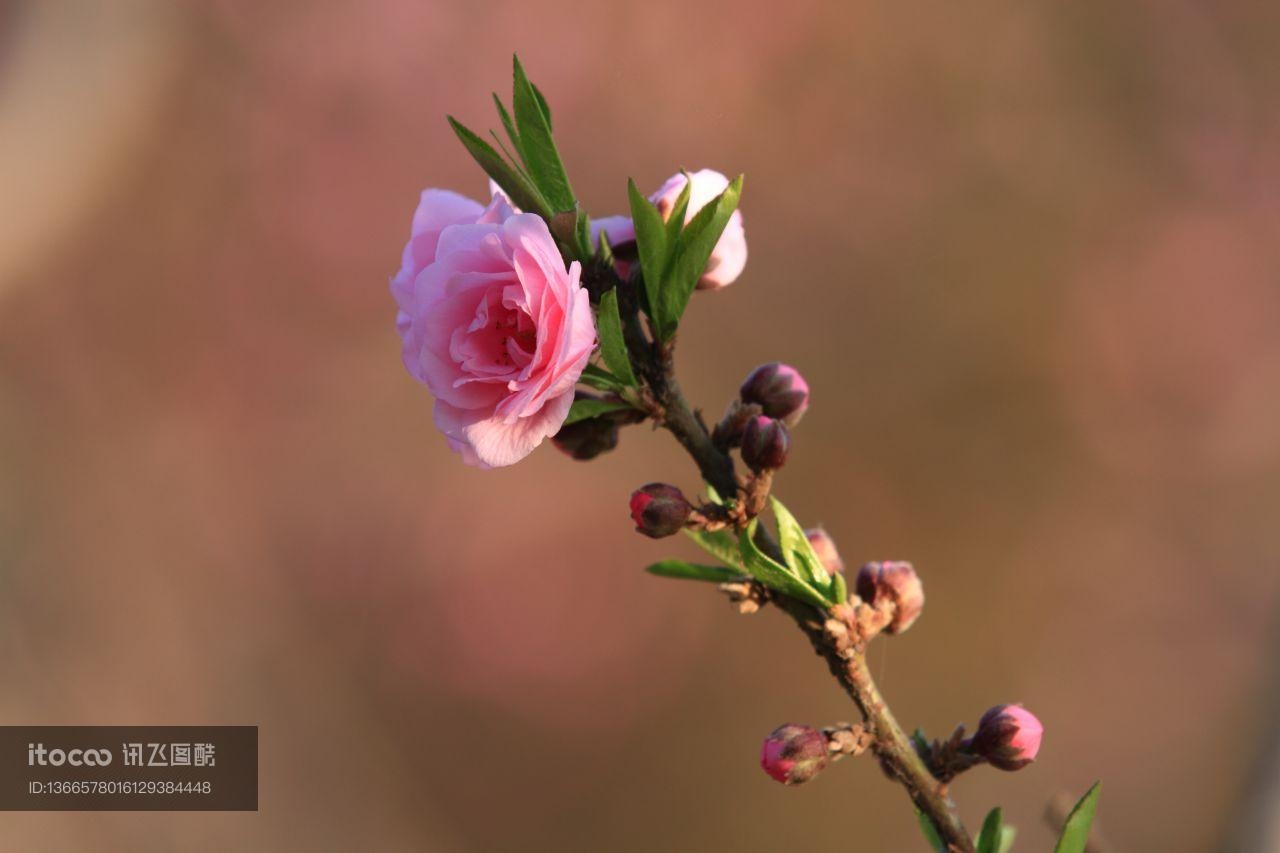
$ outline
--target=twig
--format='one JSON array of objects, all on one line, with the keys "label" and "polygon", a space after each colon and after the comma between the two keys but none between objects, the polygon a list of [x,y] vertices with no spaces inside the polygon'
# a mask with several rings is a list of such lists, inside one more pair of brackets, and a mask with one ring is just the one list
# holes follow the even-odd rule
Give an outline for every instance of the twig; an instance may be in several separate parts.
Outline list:
[{"label": "twig", "polygon": [[[916,808],[927,815],[952,853],[974,853],[973,843],[959,819],[941,783],[931,773],[892,714],[872,678],[866,663],[865,646],[859,643],[851,647],[835,642],[824,628],[829,616],[801,601],[774,593],[769,597],[794,620],[809,639],[815,651],[828,662],[829,669],[860,711],[872,740],[871,747],[888,774],[905,787]],[[731,456],[713,440],[686,401],[674,376],[671,344],[650,344],[640,332],[637,314],[633,306],[623,323],[632,328],[627,337],[632,357],[639,364],[661,413],[661,425],[670,431],[695,461],[704,479],[724,495],[735,494],[738,484]],[[762,526],[762,547],[777,554],[777,546]],[[634,297],[626,301],[635,306]]]}]

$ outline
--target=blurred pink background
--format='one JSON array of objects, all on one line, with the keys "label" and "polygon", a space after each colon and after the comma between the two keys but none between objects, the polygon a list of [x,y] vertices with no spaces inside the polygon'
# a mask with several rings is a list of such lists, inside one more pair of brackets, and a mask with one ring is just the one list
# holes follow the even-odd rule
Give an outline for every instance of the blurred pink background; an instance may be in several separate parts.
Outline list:
[{"label": "blurred pink background", "polygon": [[757,769],[759,739],[781,722],[831,723],[854,713],[794,628],[774,612],[739,618],[711,589],[648,578],[640,568],[691,546],[636,537],[626,515],[629,490],[654,478],[696,489],[691,467],[667,435],[633,427],[613,455],[582,465],[546,446],[516,468],[484,473],[463,467],[431,427],[431,398],[402,371],[388,290],[420,188],[431,184],[481,197],[486,184],[443,122],[446,111],[477,128],[496,126],[488,93],[508,93],[513,50],[549,98],[571,178],[593,214],[624,211],[626,177],[653,188],[679,167],[743,171],[750,265],[732,289],[694,297],[678,356],[687,392],[715,417],[751,366],[775,358],[798,365],[816,391],[777,491],[805,522],[825,524],[848,560],[912,559],[924,577],[930,605],[912,632],[874,648],[873,666],[902,721],[941,736],[999,701],[1025,701],[1048,728],[1040,762],[1016,776],[974,771],[953,788],[972,827],[996,803],[1021,830],[1020,851],[1050,848],[1045,803],[1103,779],[1102,828],[1125,851],[1280,850],[1245,797],[1277,718],[1280,557],[1280,5],[1238,2],[819,3],[213,2],[0,0],[0,570],[0,720],[7,724],[260,724],[259,814],[0,814],[5,849],[28,851],[923,850],[907,800],[868,760],[844,762],[804,789],[783,790]]}]

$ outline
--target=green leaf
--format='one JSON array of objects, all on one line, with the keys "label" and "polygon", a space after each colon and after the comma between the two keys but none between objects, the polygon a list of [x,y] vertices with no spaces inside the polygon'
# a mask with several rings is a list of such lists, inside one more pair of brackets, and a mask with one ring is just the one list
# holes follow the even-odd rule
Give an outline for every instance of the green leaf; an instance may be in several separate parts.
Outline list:
[{"label": "green leaf", "polygon": [[1067,819],[1055,849],[1055,853],[1083,853],[1086,847],[1090,831],[1096,812],[1101,782],[1096,782],[1074,807]]},{"label": "green leaf", "polygon": [[849,595],[846,582],[842,574],[838,573],[833,575],[833,581],[831,589],[831,594],[837,603],[843,603],[849,600]]},{"label": "green leaf", "polygon": [[548,127],[552,128],[552,117],[550,108],[543,94],[536,85],[531,84],[535,96],[546,118]]},{"label": "green leaf", "polygon": [[705,268],[712,252],[740,199],[743,177],[739,174],[722,193],[702,208],[684,228],[668,262],[660,290],[661,307],[654,306],[655,312],[661,314],[667,326],[661,336],[665,341],[672,335]]},{"label": "green leaf", "polygon": [[537,189],[486,142],[451,116],[448,120],[456,135],[481,167],[503,190],[517,207],[525,211],[538,213],[546,218],[551,214],[550,208]]},{"label": "green leaf", "polygon": [[606,231],[602,228],[599,235],[597,254],[601,263],[607,267],[614,267],[615,261],[612,246]]},{"label": "green leaf", "polygon": [[593,253],[590,236],[590,218],[584,211],[579,208],[577,214],[577,219],[575,235],[579,259],[588,259]]},{"label": "green leaf", "polygon": [[917,809],[916,812],[919,824],[922,831],[935,853],[947,853],[947,849],[931,820],[925,813]]},{"label": "green leaf", "polygon": [[691,193],[692,183],[687,173],[682,172],[686,179],[685,183],[672,209],[666,217],[666,228],[667,244],[674,246],[683,230]]},{"label": "green leaf", "polygon": [[[508,111],[496,91],[492,96],[503,126],[517,153],[521,152],[521,148],[519,136],[515,125]],[[523,153],[519,154],[523,159]]]},{"label": "green leaf", "polygon": [[659,297],[668,256],[668,246],[665,227],[658,211],[639,191],[633,180],[628,180],[629,201],[636,236],[637,250],[644,279],[644,285],[654,325],[661,335],[666,326],[666,321],[659,308],[661,304]]},{"label": "green leaf", "polygon": [[593,364],[588,364],[579,378],[579,382],[597,389],[607,391],[621,391],[627,387],[624,383],[602,368]]},{"label": "green leaf", "polygon": [[1002,833],[1002,811],[998,806],[989,812],[984,821],[976,841],[976,853],[997,853],[999,843]]},{"label": "green leaf", "polygon": [[727,565],[745,572],[746,568],[740,552],[736,537],[726,531],[711,532],[698,530],[693,530],[687,528],[683,531],[703,549]]},{"label": "green leaf", "polygon": [[591,398],[584,398],[575,400],[564,422],[566,426],[583,420],[616,411],[631,409],[630,405],[624,402]]},{"label": "green leaf", "polygon": [[646,568],[649,573],[660,576],[681,579],[695,580],[722,583],[733,581],[741,577],[739,573],[725,567],[694,564],[675,559],[667,559],[651,565]]},{"label": "green leaf", "polygon": [[572,210],[576,207],[576,200],[559,154],[552,137],[549,115],[541,99],[528,79],[518,58],[513,55],[513,109],[515,124],[519,137],[519,146],[527,168],[536,185],[552,207],[552,212]]},{"label": "green leaf", "polygon": [[1016,828],[1010,825],[1005,825],[1001,827],[999,838],[998,838],[995,849],[996,853],[1007,853],[1012,849],[1017,833]]},{"label": "green leaf", "polygon": [[601,355],[606,366],[616,379],[628,386],[637,386],[637,381],[631,367],[623,332],[619,310],[617,293],[615,289],[610,289],[601,296],[597,316],[597,329],[599,334]]},{"label": "green leaf", "polygon": [[754,541],[754,536],[759,523],[759,519],[753,519],[748,526],[739,536],[739,549],[747,572],[768,587],[789,596],[809,603],[823,610],[832,604],[826,597],[792,572],[789,568],[778,563],[759,550]]},{"label": "green leaf", "polygon": [[794,517],[777,498],[771,496],[770,501],[778,529],[779,543],[788,564],[798,575],[812,583],[815,587],[825,590],[831,586],[832,580],[808,539],[803,528]]}]

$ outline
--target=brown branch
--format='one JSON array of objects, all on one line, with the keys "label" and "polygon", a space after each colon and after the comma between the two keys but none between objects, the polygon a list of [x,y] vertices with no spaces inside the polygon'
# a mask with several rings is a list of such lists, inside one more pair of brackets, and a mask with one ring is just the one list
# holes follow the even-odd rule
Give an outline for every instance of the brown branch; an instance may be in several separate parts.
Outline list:
[{"label": "brown branch", "polygon": [[831,672],[862,713],[868,729],[874,738],[872,749],[889,775],[905,787],[915,806],[930,818],[949,850],[970,853],[974,850],[972,841],[954,811],[953,805],[943,792],[941,784],[929,771],[893,715],[874,682],[866,665],[865,648],[858,646],[841,648],[824,626],[828,619],[813,607],[785,596],[775,596],[775,601],[796,623],[810,640],[816,653],[826,661]]},{"label": "brown branch", "polygon": [[[842,643],[824,628],[832,619],[805,603],[773,592],[769,597],[797,623],[861,713],[872,739],[871,748],[889,775],[905,787],[916,808],[928,816],[951,853],[974,853],[973,843],[959,819],[940,782],[930,772],[884,701],[867,668],[864,643]],[[674,375],[671,344],[659,345],[643,341],[637,314],[628,311],[628,344],[634,358],[642,356],[641,371],[662,413],[661,424],[672,433],[695,461],[704,479],[725,496],[736,493],[738,484],[733,462],[726,449],[717,445],[684,399]],[[762,547],[776,555],[779,549],[762,526]],[[645,346],[634,346],[639,336]]]}]

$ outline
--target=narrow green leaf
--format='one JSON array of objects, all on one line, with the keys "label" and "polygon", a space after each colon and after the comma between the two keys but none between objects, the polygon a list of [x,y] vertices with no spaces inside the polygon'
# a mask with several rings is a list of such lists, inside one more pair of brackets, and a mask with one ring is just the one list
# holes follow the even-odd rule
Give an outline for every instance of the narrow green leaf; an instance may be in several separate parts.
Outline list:
[{"label": "narrow green leaf", "polygon": [[725,567],[694,564],[675,559],[667,559],[651,565],[646,568],[649,573],[660,576],[681,579],[695,580],[722,583],[733,581],[741,577],[739,573]]},{"label": "narrow green leaf", "polygon": [[539,88],[535,85],[531,84],[535,96],[545,116],[549,128],[552,128],[552,115],[548,103]]},{"label": "narrow green leaf", "polygon": [[739,201],[743,179],[740,174],[722,193],[702,208],[684,228],[668,262],[660,291],[662,307],[654,309],[668,320],[668,326],[662,336],[665,341],[672,335],[703,272],[713,250]]},{"label": "narrow green leaf", "polygon": [[831,586],[831,578],[809,541],[803,528],[785,506],[775,497],[770,496],[770,501],[778,529],[779,543],[789,567],[801,577],[810,582],[818,589],[825,590]]},{"label": "narrow green leaf", "polygon": [[997,853],[997,846],[1000,840],[1002,825],[1002,810],[998,807],[991,810],[985,818],[976,841],[976,853]]},{"label": "narrow green leaf", "polygon": [[692,183],[687,174],[682,172],[686,179],[685,183],[672,209],[666,217],[666,233],[668,245],[675,245],[684,226],[692,187]]},{"label": "narrow green leaf", "polygon": [[535,212],[548,218],[551,212],[546,202],[536,188],[514,168],[501,157],[488,143],[450,116],[448,120],[455,133],[471,155],[481,167],[503,190],[516,206],[527,212]]},{"label": "narrow green leaf", "polygon": [[[492,94],[494,102],[504,128],[517,153],[521,152],[520,139],[515,125],[507,109],[496,92]],[[523,153],[519,154],[523,159]]]},{"label": "narrow green leaf", "polygon": [[657,210],[636,188],[634,181],[628,180],[628,190],[631,212],[636,235],[637,250],[644,277],[644,285],[654,325],[661,336],[668,325],[661,309],[660,293],[663,273],[667,263],[669,249],[664,224]]},{"label": "narrow green leaf", "polygon": [[576,200],[559,154],[552,137],[549,115],[528,79],[518,58],[513,56],[513,111],[521,152],[528,170],[536,185],[556,212],[575,209]]},{"label": "narrow green leaf", "polygon": [[1010,825],[1005,825],[1001,827],[1000,835],[996,845],[996,853],[1007,853],[1012,849],[1017,833],[1016,828]]},{"label": "narrow green leaf", "polygon": [[759,520],[754,518],[746,529],[739,534],[739,549],[747,572],[769,588],[824,609],[832,604],[819,592],[785,566],[778,563],[759,550],[753,539]]},{"label": "narrow green leaf", "polygon": [[929,817],[923,812],[917,809],[916,813],[921,830],[933,850],[937,853],[947,853],[946,845],[942,842],[941,838]]},{"label": "narrow green leaf", "polygon": [[564,421],[564,425],[569,425],[590,418],[616,411],[631,409],[630,405],[625,402],[590,398],[585,398],[574,401],[568,415]]},{"label": "narrow green leaf", "polygon": [[1100,782],[1096,782],[1074,807],[1067,819],[1055,848],[1055,853],[1083,853],[1086,847],[1090,831],[1096,812],[1100,789]]},{"label": "narrow green leaf", "polygon": [[597,253],[600,260],[606,267],[613,267],[615,262],[612,245],[606,232],[602,227],[599,235]]},{"label": "narrow green leaf", "polygon": [[736,537],[726,531],[719,531],[713,532],[685,529],[684,533],[703,549],[729,566],[745,572],[746,568],[741,555]]},{"label": "narrow green leaf", "polygon": [[601,296],[597,317],[597,329],[599,334],[601,354],[606,367],[619,380],[629,386],[635,386],[637,382],[631,366],[623,333],[616,289],[610,289]]},{"label": "narrow green leaf", "polygon": [[521,164],[520,158],[509,149],[495,131],[490,130],[490,135],[497,144],[502,154],[511,167],[529,186],[533,186],[532,182],[527,173]]},{"label": "narrow green leaf", "polygon": [[843,603],[849,600],[849,595],[846,582],[842,574],[836,572],[833,576],[832,588],[832,596],[837,603]]},{"label": "narrow green leaf", "polygon": [[579,208],[577,212],[577,218],[575,236],[578,256],[580,260],[587,260],[593,253],[590,235],[590,218],[586,212]]},{"label": "narrow green leaf", "polygon": [[587,364],[578,382],[599,390],[615,392],[625,389],[626,385],[607,371],[597,365]]}]

